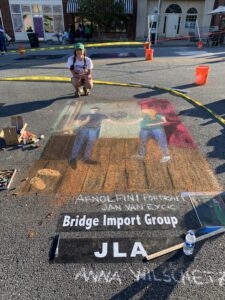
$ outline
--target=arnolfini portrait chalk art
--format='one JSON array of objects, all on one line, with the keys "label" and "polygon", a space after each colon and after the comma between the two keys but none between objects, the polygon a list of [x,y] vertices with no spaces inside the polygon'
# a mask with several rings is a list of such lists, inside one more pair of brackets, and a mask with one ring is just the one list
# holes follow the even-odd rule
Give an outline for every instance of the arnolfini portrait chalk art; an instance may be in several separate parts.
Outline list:
[{"label": "arnolfini portrait chalk art", "polygon": [[[75,195],[79,193],[88,193],[139,192],[145,191],[170,193],[186,191],[200,191],[204,192],[221,190],[205,159],[201,155],[194,140],[169,101],[165,99],[150,98],[139,102],[131,101],[100,102],[93,104],[89,103],[81,105],[80,113],[75,116],[71,113],[70,120],[65,121],[66,125],[62,125],[61,131],[52,136],[43,152],[40,160],[36,161],[30,172],[28,181],[23,188],[23,192],[34,192],[57,193],[64,195]],[[47,168],[57,172],[58,176],[42,171]]]},{"label": "arnolfini portrait chalk art", "polygon": [[50,138],[39,160],[35,162],[30,171],[29,177],[23,188],[22,192],[49,193],[58,194],[51,201],[51,205],[60,206],[67,204],[74,206],[59,217],[57,232],[58,236],[51,262],[62,263],[118,263],[141,262],[146,255],[177,244],[182,242],[181,235],[189,229],[196,229],[200,226],[198,214],[192,205],[190,199],[186,200],[178,194],[184,192],[219,192],[220,188],[206,161],[200,153],[196,144],[188,130],[177,115],[171,103],[166,99],[157,99],[153,98],[138,102],[134,101],[124,101],[89,103],[81,105],[79,101],[74,112],[80,104],[79,112],[74,115],[72,109],[69,114],[62,116],[61,128]]},{"label": "arnolfini portrait chalk art", "polygon": [[92,150],[98,138],[99,138],[102,122],[103,121],[109,122],[113,127],[113,124],[119,124],[123,125],[128,124],[128,125],[139,124],[140,129],[139,136],[139,142],[138,153],[131,158],[143,160],[146,158],[146,149],[149,138],[154,138],[158,144],[163,154],[163,158],[159,162],[167,162],[172,158],[170,158],[164,126],[166,123],[166,119],[164,115],[157,113],[157,111],[148,107],[147,105],[141,107],[141,109],[143,116],[137,120],[124,122],[114,121],[106,115],[99,112],[100,109],[97,107],[92,107],[88,114],[83,114],[79,116],[76,122],[77,126],[77,134],[74,143],[72,151],[70,160],[70,164],[72,168],[76,168],[78,158],[83,146],[85,147],[83,158],[83,162],[87,164],[96,164],[99,162],[91,159]]}]

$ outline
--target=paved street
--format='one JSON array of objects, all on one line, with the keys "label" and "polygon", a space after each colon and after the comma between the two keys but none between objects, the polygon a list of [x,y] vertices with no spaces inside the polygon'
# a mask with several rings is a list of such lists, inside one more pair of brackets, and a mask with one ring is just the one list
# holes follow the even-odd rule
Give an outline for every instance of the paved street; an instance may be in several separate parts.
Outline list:
[{"label": "paved street", "polygon": [[[185,256],[181,250],[148,262],[144,261],[140,253],[153,253],[181,242],[187,229],[197,229],[199,224],[191,201],[183,196],[182,192],[209,193],[219,194],[224,191],[225,171],[224,126],[205,109],[163,90],[134,87],[122,87],[110,85],[94,85],[92,95],[75,100],[73,87],[69,82],[37,81],[0,81],[0,128],[10,126],[10,117],[20,115],[28,125],[27,130],[45,136],[40,148],[6,146],[1,142],[0,155],[1,169],[18,169],[9,191],[0,191],[1,256],[1,299],[175,299],[224,299],[225,285],[224,249],[225,235],[220,235],[196,244],[193,256]],[[190,96],[221,117],[225,116],[224,82],[225,72],[224,48],[217,47],[198,50],[194,47],[154,47],[154,61],[145,61],[143,47],[125,47],[99,48],[88,48],[88,56],[93,57],[94,69],[94,79],[112,82],[128,83],[132,82],[186,90]],[[45,50],[20,55],[13,53],[0,57],[0,77],[41,76],[52,76],[69,77],[69,72],[66,68],[67,58],[73,54],[71,50]],[[87,166],[79,159],[76,170],[71,170],[68,161],[75,137],[74,130],[74,119],[78,114],[85,115],[95,106],[117,125],[103,121],[100,135],[93,151],[93,157],[99,159],[101,164],[96,166]],[[132,122],[141,118],[142,105],[151,109],[159,109],[158,114],[167,115],[168,128],[165,128],[171,160],[163,165],[159,163],[161,156],[160,149],[155,141],[148,143],[145,161],[132,160],[138,149],[139,127]],[[196,66],[206,65],[210,67],[207,85],[198,86],[194,84]],[[84,215],[96,223],[79,229],[67,224],[61,214],[66,214],[78,220]],[[103,227],[110,217],[121,218],[122,225]],[[44,184],[43,190],[33,183],[35,178]],[[48,179],[40,170],[54,171]],[[102,261],[103,254],[104,242],[108,252]],[[59,256],[54,258],[57,241]],[[162,219],[160,211],[166,223],[160,224]],[[59,233],[61,242],[56,240]],[[101,226],[96,224],[102,220]]]}]

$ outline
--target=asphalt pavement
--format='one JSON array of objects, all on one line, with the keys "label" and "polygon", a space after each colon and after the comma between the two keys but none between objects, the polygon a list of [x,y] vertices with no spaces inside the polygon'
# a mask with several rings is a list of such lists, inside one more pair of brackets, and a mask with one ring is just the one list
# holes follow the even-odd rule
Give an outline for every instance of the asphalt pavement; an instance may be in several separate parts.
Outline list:
[{"label": "asphalt pavement", "polygon": [[[10,126],[10,116],[21,115],[28,124],[28,130],[45,137],[40,148],[24,151],[19,147],[1,147],[0,155],[1,169],[19,169],[9,191],[0,191],[0,221],[1,227],[0,268],[1,299],[139,299],[224,299],[225,285],[225,268],[223,264],[225,236],[221,235],[196,245],[194,255],[190,258],[183,255],[181,251],[152,262],[135,261],[114,263],[114,261],[102,263],[88,262],[72,263],[50,263],[49,260],[60,214],[79,211],[88,212],[98,211],[98,206],[92,205],[84,201],[80,204],[76,197],[56,204],[60,195],[52,194],[48,195],[36,193],[17,195],[22,182],[28,177],[29,168],[40,158],[43,150],[51,136],[55,134],[55,130],[63,113],[75,101],[73,87],[68,83],[60,82],[0,81],[0,127]],[[222,47],[198,50],[194,47],[154,47],[154,61],[145,61],[143,47],[118,47],[100,49],[96,47],[87,50],[89,56],[100,54],[104,57],[100,59],[93,58],[94,66],[94,79],[125,83],[134,82],[188,90],[189,95],[222,117],[225,115],[224,82],[225,74],[225,53]],[[224,191],[225,181],[224,127],[202,107],[196,106],[186,100],[161,90],[144,88],[95,85],[91,96],[85,99],[88,104],[131,101],[137,102],[147,98],[168,99],[173,105],[194,139],[216,178]],[[70,76],[65,64],[72,51],[64,49],[32,52],[21,55],[13,53],[0,57],[0,77],[39,76]],[[195,86],[195,70],[197,65],[208,65],[210,69],[208,83],[202,86]],[[129,239],[129,230],[122,234],[115,232],[110,233],[112,238]],[[105,238],[105,233],[92,234],[97,239]],[[139,235],[143,239],[149,235],[144,229]],[[171,231],[164,235],[165,240],[173,237]],[[87,236],[92,238],[90,231]],[[79,239],[83,235],[77,235]]]}]

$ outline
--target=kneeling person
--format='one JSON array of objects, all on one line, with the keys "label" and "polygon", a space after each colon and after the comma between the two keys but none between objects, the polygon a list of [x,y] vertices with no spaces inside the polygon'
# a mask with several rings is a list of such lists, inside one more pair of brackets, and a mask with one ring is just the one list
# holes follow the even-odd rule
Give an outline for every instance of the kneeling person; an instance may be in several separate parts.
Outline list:
[{"label": "kneeling person", "polygon": [[90,95],[90,91],[93,87],[92,73],[93,65],[92,60],[88,57],[86,55],[85,49],[83,44],[81,43],[77,43],[75,47],[74,55],[68,58],[67,66],[70,70],[71,74],[71,81],[75,89],[75,98],[80,97],[81,94],[80,87],[84,86],[83,87],[84,94],[87,96]]}]

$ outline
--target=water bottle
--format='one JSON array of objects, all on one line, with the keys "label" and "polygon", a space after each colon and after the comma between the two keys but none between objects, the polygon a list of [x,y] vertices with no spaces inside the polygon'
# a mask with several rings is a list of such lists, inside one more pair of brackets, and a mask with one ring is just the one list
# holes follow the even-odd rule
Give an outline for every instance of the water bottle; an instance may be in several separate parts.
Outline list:
[{"label": "water bottle", "polygon": [[195,233],[191,230],[189,230],[186,235],[185,238],[184,247],[183,245],[183,250],[184,254],[188,255],[192,255],[193,253],[194,248],[196,240]]}]

